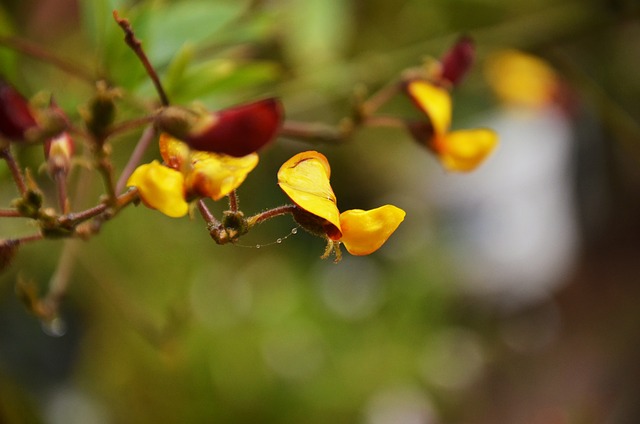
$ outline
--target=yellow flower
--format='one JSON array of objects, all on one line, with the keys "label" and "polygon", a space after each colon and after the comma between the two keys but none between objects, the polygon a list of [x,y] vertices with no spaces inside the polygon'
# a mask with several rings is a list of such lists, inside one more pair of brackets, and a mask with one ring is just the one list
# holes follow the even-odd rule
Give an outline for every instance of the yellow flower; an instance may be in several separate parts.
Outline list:
[{"label": "yellow flower", "polygon": [[[340,213],[338,209],[335,195],[330,185],[330,166],[325,156],[315,151],[307,151],[296,155],[283,164],[278,173],[278,183],[281,188],[299,208],[302,212],[294,216],[303,227],[330,240],[328,253],[337,248],[337,242],[341,242],[352,255],[366,255],[374,252],[382,246],[404,219],[405,214],[403,210],[392,205],[386,205],[369,211],[359,210],[350,210]],[[336,254],[339,259],[339,250]]]},{"label": "yellow flower", "polygon": [[141,199],[144,204],[151,208],[156,209],[170,217],[180,217],[185,215],[188,211],[188,204],[185,200],[184,187],[184,177],[180,172],[160,164],[157,160],[153,162],[139,166],[128,179],[127,185],[137,187]]},{"label": "yellow flower", "polygon": [[468,130],[449,131],[452,113],[452,101],[448,91],[425,80],[412,80],[407,83],[406,87],[407,93],[420,110],[424,112],[430,119],[430,125],[427,131],[422,127],[414,127],[412,132],[420,142],[426,142],[427,146],[435,152],[444,168],[450,171],[465,172],[471,171],[481,164],[497,146],[498,138],[496,133],[492,130],[483,128]]},{"label": "yellow flower", "polygon": [[493,54],[486,60],[484,69],[487,80],[500,100],[509,105],[533,108],[539,108],[549,103],[557,92],[559,82],[555,71],[545,62],[540,58],[515,50],[505,50]]},{"label": "yellow flower", "polygon": [[158,210],[168,216],[173,217],[182,217],[188,212],[188,201],[201,197],[209,197],[214,200],[218,200],[227,195],[242,184],[249,172],[253,170],[258,162],[258,155],[253,153],[243,157],[233,157],[221,154],[192,150],[184,143],[166,134],[161,134],[159,143],[161,153],[166,165],[162,165],[157,161],[138,167],[128,180],[127,185],[137,187],[141,198],[145,205]]}]

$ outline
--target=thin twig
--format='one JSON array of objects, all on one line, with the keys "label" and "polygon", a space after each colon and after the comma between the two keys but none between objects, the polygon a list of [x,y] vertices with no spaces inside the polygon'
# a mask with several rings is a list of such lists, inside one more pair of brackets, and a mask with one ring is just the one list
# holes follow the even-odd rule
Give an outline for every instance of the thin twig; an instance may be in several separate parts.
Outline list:
[{"label": "thin twig", "polygon": [[0,36],[0,44],[16,51],[18,51],[31,57],[50,64],[67,73],[91,84],[94,84],[96,79],[92,73],[86,69],[79,66],[57,56],[35,44],[19,38],[11,36]]},{"label": "thin twig", "polygon": [[125,41],[138,57],[145,69],[148,75],[151,79],[160,98],[162,105],[166,106],[169,105],[169,100],[158,76],[157,73],[142,48],[142,44],[136,37],[129,21],[124,18],[120,18],[118,13],[115,9],[113,12],[113,16],[115,20],[125,33]]},{"label": "thin twig", "polygon": [[0,209],[0,217],[5,218],[18,217],[22,217],[22,214],[18,211],[14,209]]},{"label": "thin twig", "polygon": [[24,176],[11,152],[9,146],[4,148],[0,149],[0,157],[6,161],[15,183],[21,195],[25,195],[27,191],[27,188]]},{"label": "thin twig", "polygon": [[128,179],[134,171],[141,161],[144,155],[155,135],[155,129],[153,125],[149,125],[144,131],[140,138],[118,180],[116,184],[116,193],[120,193],[124,188]]}]

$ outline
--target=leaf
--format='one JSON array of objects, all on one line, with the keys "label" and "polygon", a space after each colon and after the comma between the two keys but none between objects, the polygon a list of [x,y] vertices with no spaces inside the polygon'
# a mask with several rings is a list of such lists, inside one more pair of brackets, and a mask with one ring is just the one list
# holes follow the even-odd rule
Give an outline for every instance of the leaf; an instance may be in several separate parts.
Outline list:
[{"label": "leaf", "polygon": [[147,54],[155,66],[165,66],[186,42],[196,45],[211,39],[229,24],[238,18],[247,10],[248,2],[243,0],[237,0],[232,2],[224,1],[207,1],[200,0],[164,4],[161,8],[155,9],[149,16],[148,27],[145,36],[147,43]]}]

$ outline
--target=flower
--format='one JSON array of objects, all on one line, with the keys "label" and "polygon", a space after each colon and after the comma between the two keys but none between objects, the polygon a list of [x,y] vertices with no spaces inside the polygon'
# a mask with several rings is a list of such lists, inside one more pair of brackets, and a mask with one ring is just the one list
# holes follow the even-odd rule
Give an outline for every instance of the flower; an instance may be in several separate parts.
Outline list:
[{"label": "flower", "polygon": [[506,104],[528,108],[537,108],[547,105],[553,100],[559,89],[559,80],[554,70],[543,60],[532,55],[515,50],[504,50],[491,54],[485,62],[485,75],[488,82],[495,92],[498,98]]},{"label": "flower", "polygon": [[283,164],[278,173],[278,183],[280,187],[299,208],[294,217],[302,227],[315,234],[327,238],[329,245],[324,257],[335,251],[338,261],[340,257],[338,247],[341,242],[352,255],[367,255],[379,249],[404,220],[405,212],[396,206],[386,205],[368,211],[356,209],[339,213],[335,195],[330,185],[330,166],[325,156],[315,151],[307,151],[295,155]]},{"label": "flower", "polygon": [[157,126],[163,131],[181,140],[194,149],[202,151],[224,154],[235,157],[243,157],[257,151],[274,139],[281,125],[284,115],[280,101],[275,98],[268,98],[249,103],[243,104],[214,112],[189,111],[176,107],[169,107],[160,112],[156,120]]},{"label": "flower", "polygon": [[29,129],[37,127],[37,122],[26,99],[12,86],[5,81],[0,76],[0,136],[15,141],[24,141],[26,138],[26,134]]},{"label": "flower", "polygon": [[234,157],[226,155],[189,149],[188,145],[164,133],[159,138],[160,151],[165,163],[164,165],[156,161],[139,166],[132,174],[128,180],[127,185],[137,187],[140,196],[144,204],[151,208],[156,209],[170,217],[181,217],[188,213],[188,202],[196,198],[207,197],[218,200],[227,195],[241,185],[249,173],[257,166],[259,158],[255,152],[243,157]]},{"label": "flower", "polygon": [[420,143],[425,143],[436,154],[444,168],[450,171],[463,172],[471,171],[481,164],[496,147],[498,140],[497,134],[492,130],[483,128],[464,130],[449,131],[451,123],[452,103],[450,95],[448,91],[425,80],[416,79],[408,81],[405,85],[406,92],[420,110],[430,118],[428,123],[421,122],[409,124],[409,130]]}]

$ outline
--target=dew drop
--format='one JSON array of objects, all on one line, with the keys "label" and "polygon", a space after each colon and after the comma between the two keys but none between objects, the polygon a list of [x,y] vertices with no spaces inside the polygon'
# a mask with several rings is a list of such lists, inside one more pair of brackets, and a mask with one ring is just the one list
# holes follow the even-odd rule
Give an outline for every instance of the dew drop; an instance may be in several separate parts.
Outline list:
[{"label": "dew drop", "polygon": [[296,233],[297,235],[298,230],[297,228],[293,228],[291,231],[291,234],[295,235]]},{"label": "dew drop", "polygon": [[278,244],[282,243],[282,239],[280,238],[279,237],[276,241],[277,245]]},{"label": "dew drop", "polygon": [[256,244],[255,248],[258,249],[262,248],[261,247],[261,245],[260,244]]}]

